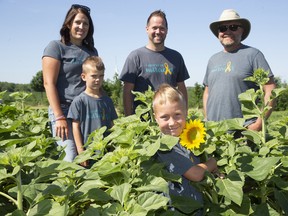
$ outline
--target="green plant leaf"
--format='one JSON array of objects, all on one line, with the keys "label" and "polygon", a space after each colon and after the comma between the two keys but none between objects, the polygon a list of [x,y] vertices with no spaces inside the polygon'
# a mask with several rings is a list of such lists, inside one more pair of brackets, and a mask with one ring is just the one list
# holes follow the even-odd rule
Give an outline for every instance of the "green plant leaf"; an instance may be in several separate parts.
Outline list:
[{"label": "green plant leaf", "polygon": [[128,174],[126,170],[122,170],[124,171],[114,172],[113,172],[104,176],[103,174],[101,179],[104,181],[106,181],[113,185],[120,185],[127,181],[127,177],[129,180],[129,172]]},{"label": "green plant leaf", "polygon": [[275,99],[276,98],[288,91],[288,89],[286,88],[276,88],[272,90],[272,95]]},{"label": "green plant leaf", "polygon": [[86,169],[81,166],[70,162],[57,160],[47,159],[46,161],[42,161],[36,162],[36,168],[40,175],[46,176],[53,173],[59,173],[60,171],[69,170],[77,170]]},{"label": "green plant leaf", "polygon": [[248,215],[252,215],[253,213],[252,207],[251,206],[251,202],[248,196],[244,194],[242,204],[241,202],[241,206],[236,205],[232,202],[231,204],[227,206],[227,210],[228,209],[232,211],[234,212],[231,214],[226,214],[229,215],[240,215],[238,216],[243,215],[243,216]]},{"label": "green plant leaf", "polygon": [[146,216],[148,212],[147,210],[140,205],[136,203],[134,203],[129,210],[129,216],[131,215],[132,216],[132,215],[135,216]]},{"label": "green plant leaf", "polygon": [[241,205],[243,198],[243,193],[242,189],[244,184],[244,180],[240,177],[239,173],[235,171],[231,171],[224,179],[218,179],[216,183],[216,187],[217,186],[219,190],[219,194],[224,196],[230,199],[231,200],[239,206],[241,206]]},{"label": "green plant leaf", "polygon": [[140,192],[147,191],[154,191],[163,192],[167,194],[168,194],[169,191],[168,184],[163,178],[159,177],[152,177],[151,175],[151,177],[146,180],[148,181],[145,181],[145,186],[142,186],[135,189],[138,191],[142,191]]},{"label": "green plant leaf", "polygon": [[169,200],[168,198],[163,196],[163,195],[156,194],[151,192],[143,192],[145,193],[141,193],[138,197],[138,202],[140,206],[141,206],[148,211],[152,210],[156,210],[163,207],[167,204]]},{"label": "green plant leaf", "polygon": [[125,183],[123,184],[118,186],[114,186],[113,185],[112,190],[110,194],[114,199],[119,201],[123,207],[124,204],[127,200],[129,196],[130,190],[131,192],[132,185],[128,184],[129,183]]},{"label": "green plant leaf", "polygon": [[168,151],[172,149],[177,143],[179,140],[179,138],[177,137],[162,134],[160,142],[161,142],[161,144],[159,150],[164,151]]},{"label": "green plant leaf", "polygon": [[264,156],[266,156],[270,151],[271,150],[267,147],[266,146],[262,147],[259,151],[259,155]]},{"label": "green plant leaf", "polygon": [[135,134],[135,131],[131,130],[128,130],[118,136],[117,138],[116,136],[114,142],[121,144],[126,144],[131,145],[133,139]]},{"label": "green plant leaf", "polygon": [[109,201],[113,199],[107,194],[107,193],[100,189],[96,188],[90,188],[90,189],[87,193],[87,198],[89,199],[93,199],[98,202],[104,202],[104,203]]},{"label": "green plant leaf", "polygon": [[142,144],[141,145],[142,148],[139,150],[136,151],[142,156],[146,156],[150,157],[156,154],[156,153],[160,147],[160,139],[155,140],[157,141],[150,143],[152,142],[147,141]]},{"label": "green plant leaf", "polygon": [[113,216],[117,215],[121,212],[123,212],[123,207],[119,204],[121,203],[115,202],[114,202],[103,206],[103,210],[104,209],[102,214],[101,215],[109,216]]},{"label": "green plant leaf", "polygon": [[261,203],[261,204],[254,206],[254,210],[255,208],[253,215],[260,216],[279,216],[279,213],[275,212],[277,211],[275,210],[271,207],[270,207],[268,203]]},{"label": "green plant leaf", "polygon": [[93,207],[91,206],[84,212],[83,216],[101,216],[99,210],[98,211],[97,207]]},{"label": "green plant leaf", "polygon": [[[7,173],[7,169],[3,168],[1,168],[0,171],[0,180],[5,180],[3,179],[10,178],[11,177],[15,179],[12,174]],[[1,156],[0,158],[1,160]]]},{"label": "green plant leaf", "polygon": [[262,137],[260,132],[256,131],[248,130],[246,130],[241,133],[249,140],[256,144],[260,145],[262,142]]},{"label": "green plant leaf", "polygon": [[283,156],[281,159],[281,160],[283,167],[286,167],[287,169],[288,165],[288,156]]},{"label": "green plant leaf", "polygon": [[13,176],[19,173],[21,169],[21,167],[19,166],[15,166],[12,172],[12,174]]},{"label": "green plant leaf", "polygon": [[233,118],[235,119],[231,119],[223,120],[223,124],[227,124],[226,125],[225,127],[229,130],[242,130],[246,128],[243,127],[245,120],[246,119],[240,118]]},{"label": "green plant leaf", "polygon": [[101,216],[99,209],[98,208],[100,207],[95,207],[91,206],[84,212],[83,216]]},{"label": "green plant leaf", "polygon": [[66,215],[65,211],[65,207],[64,205],[62,206],[58,203],[52,200],[44,199],[46,200],[41,201],[34,206],[33,207],[30,211],[28,215],[26,216],[41,215],[53,216],[60,215]]},{"label": "green plant leaf", "polygon": [[283,214],[288,215],[288,191],[279,191],[276,189],[274,189],[274,194],[277,202],[282,209],[285,213]]},{"label": "green plant leaf", "polygon": [[250,81],[255,82],[258,86],[262,86],[266,84],[269,80],[268,74],[269,76],[269,70],[265,70],[262,68],[256,68],[258,69],[254,70],[253,74],[254,75],[244,79],[246,81]]},{"label": "green plant leaf", "polygon": [[[247,175],[254,179],[258,181],[263,181],[268,175],[276,164],[280,159],[279,157],[272,157],[264,158],[254,157],[249,165],[253,167],[252,170],[246,172]],[[242,170],[245,171],[245,168]]]},{"label": "green plant leaf", "polygon": [[65,190],[65,188],[61,188],[59,185],[54,184],[50,184],[43,192],[43,194],[59,196],[63,196],[64,194],[63,189]]},{"label": "green plant leaf", "polygon": [[278,188],[282,190],[288,191],[288,181],[284,178],[283,177],[283,176],[278,177],[274,176],[271,178],[271,181],[275,183]]},{"label": "green plant leaf", "polygon": [[180,211],[185,213],[189,215],[193,215],[192,213],[203,207],[203,205],[199,202],[195,200],[190,197],[186,197],[180,196],[171,195],[172,206],[180,210]]},{"label": "green plant leaf", "polygon": [[223,158],[219,160],[218,159],[217,164],[219,166],[223,166],[228,164],[228,159],[227,158]]}]

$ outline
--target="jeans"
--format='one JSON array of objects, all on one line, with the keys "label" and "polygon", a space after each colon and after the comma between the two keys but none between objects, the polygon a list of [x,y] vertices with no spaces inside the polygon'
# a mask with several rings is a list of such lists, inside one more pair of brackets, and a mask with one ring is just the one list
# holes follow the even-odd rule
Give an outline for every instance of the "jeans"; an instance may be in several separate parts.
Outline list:
[{"label": "jeans", "polygon": [[[69,138],[64,141],[60,140],[55,143],[60,146],[65,147],[65,149],[64,149],[66,154],[63,160],[65,161],[72,162],[77,155],[77,151],[73,136],[72,127],[72,121],[71,119],[67,119],[68,127],[69,130],[68,137]],[[49,119],[51,122],[51,130],[53,137],[56,137],[56,132],[55,125],[56,127],[55,117],[53,112],[50,106],[49,105],[48,111]],[[67,116],[69,109],[69,105],[63,104],[61,104],[61,108],[63,112],[63,113],[67,118]]]}]

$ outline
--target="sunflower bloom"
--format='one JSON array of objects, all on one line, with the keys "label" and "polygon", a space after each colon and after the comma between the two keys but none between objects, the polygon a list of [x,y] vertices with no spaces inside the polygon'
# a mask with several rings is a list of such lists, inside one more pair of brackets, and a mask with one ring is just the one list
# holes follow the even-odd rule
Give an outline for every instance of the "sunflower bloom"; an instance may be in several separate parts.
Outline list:
[{"label": "sunflower bloom", "polygon": [[193,120],[190,120],[190,121],[186,123],[185,129],[183,131],[180,136],[180,144],[190,150],[192,150],[196,148],[199,148],[201,143],[204,143],[205,141],[204,139],[206,134],[206,130],[203,123],[199,120],[195,120],[197,119]]}]

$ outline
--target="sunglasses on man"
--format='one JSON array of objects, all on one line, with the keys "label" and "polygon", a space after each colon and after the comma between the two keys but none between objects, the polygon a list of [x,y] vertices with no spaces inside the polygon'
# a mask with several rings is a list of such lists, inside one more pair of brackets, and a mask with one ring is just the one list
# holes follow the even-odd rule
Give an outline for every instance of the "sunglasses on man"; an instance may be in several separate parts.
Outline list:
[{"label": "sunglasses on man", "polygon": [[84,5],[76,4],[74,4],[70,7],[73,9],[79,9],[80,8],[86,10],[89,14],[90,12],[90,8]]},{"label": "sunglasses on man", "polygon": [[241,25],[237,25],[233,24],[235,25],[222,25],[218,27],[219,32],[223,33],[227,31],[229,28],[229,30],[234,32],[238,30],[238,28],[239,28],[243,27]]}]

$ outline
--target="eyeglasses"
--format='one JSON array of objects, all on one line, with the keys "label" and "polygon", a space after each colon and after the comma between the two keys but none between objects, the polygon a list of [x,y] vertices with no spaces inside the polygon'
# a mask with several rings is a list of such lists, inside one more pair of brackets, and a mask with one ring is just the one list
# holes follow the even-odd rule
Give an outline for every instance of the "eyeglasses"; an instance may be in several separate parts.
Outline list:
[{"label": "eyeglasses", "polygon": [[243,27],[240,25],[222,25],[218,27],[219,32],[222,32],[223,33],[227,31],[228,29],[234,32],[235,31],[237,31],[239,27]]},{"label": "eyeglasses", "polygon": [[90,12],[90,8],[84,5],[76,4],[74,4],[70,7],[73,9],[79,9],[80,8],[86,10],[89,14]]}]

